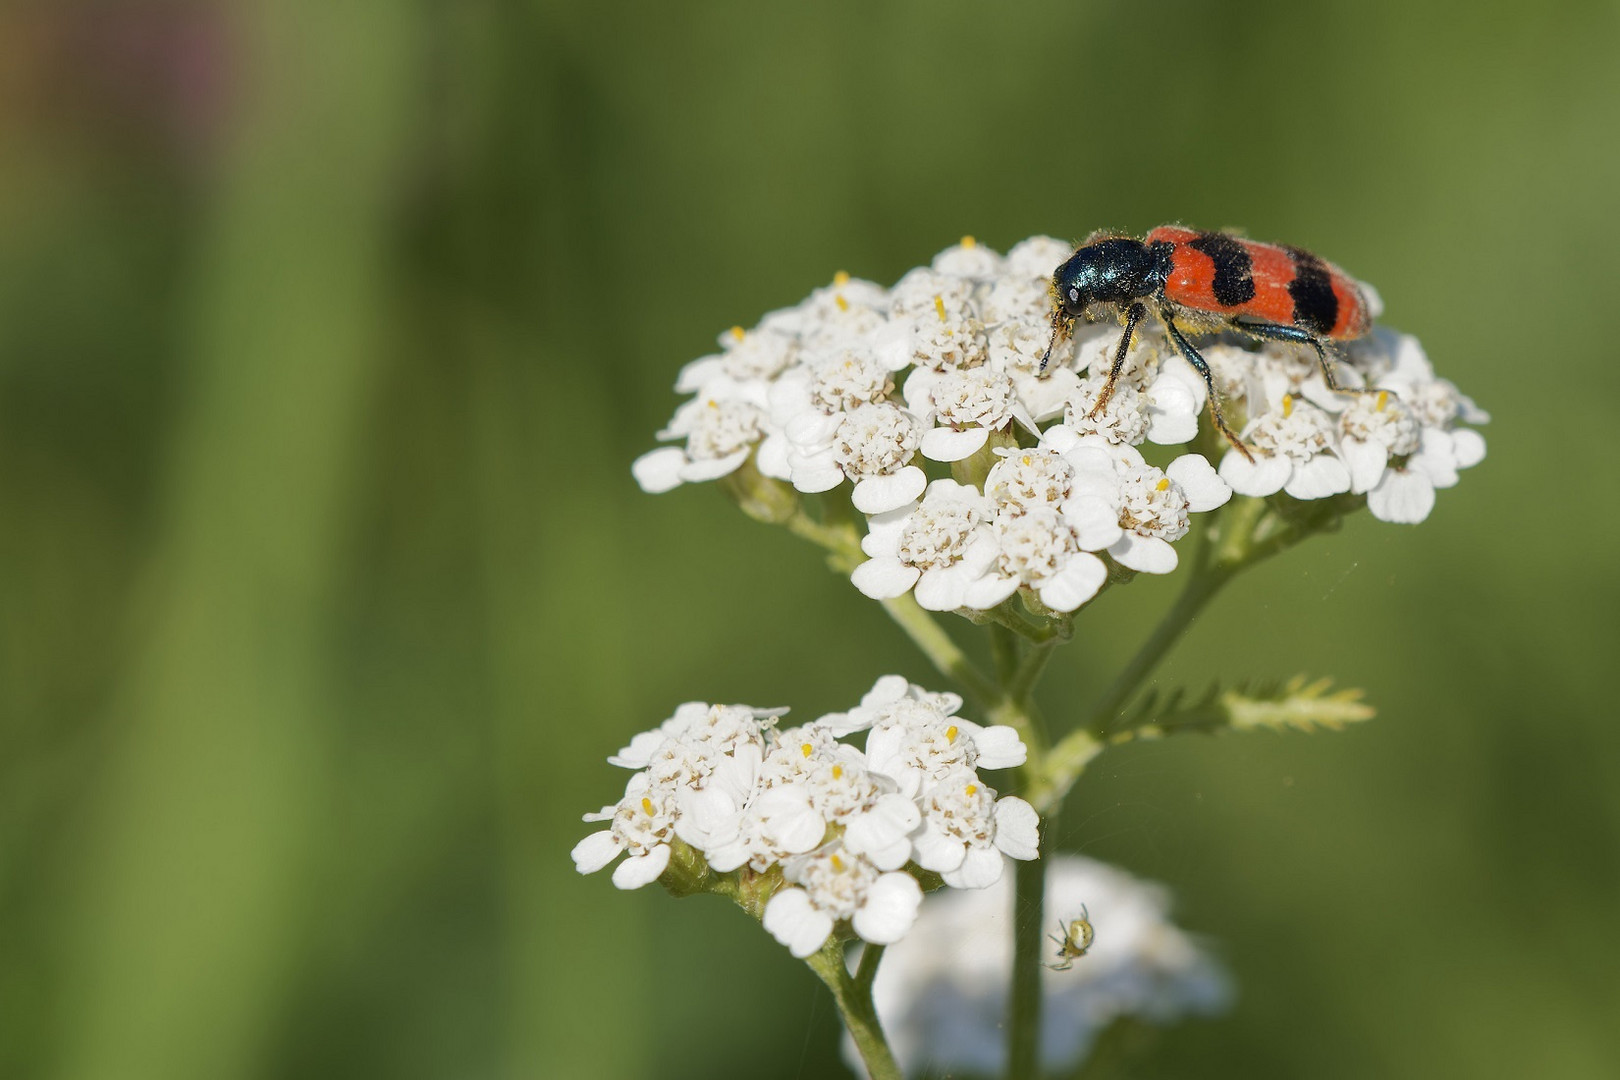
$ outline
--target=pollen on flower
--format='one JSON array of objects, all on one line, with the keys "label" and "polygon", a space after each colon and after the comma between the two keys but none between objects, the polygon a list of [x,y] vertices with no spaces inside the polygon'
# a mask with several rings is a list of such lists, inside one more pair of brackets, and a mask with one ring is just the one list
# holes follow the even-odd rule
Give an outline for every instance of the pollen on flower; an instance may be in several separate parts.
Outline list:
[{"label": "pollen on flower", "polygon": [[741,325],[735,325],[730,329],[730,333],[735,342],[741,342],[746,336],[746,331]]},{"label": "pollen on flower", "polygon": [[946,323],[948,319],[945,303],[942,295],[936,294],[933,301],[938,318],[941,323]]},{"label": "pollen on flower", "polygon": [[952,725],[946,728],[945,734],[947,741],[954,744],[959,734],[959,727]]},{"label": "pollen on flower", "polygon": [[641,806],[644,813],[650,817],[654,815],[655,811],[654,805],[648,797],[641,798]]},{"label": "pollen on flower", "polygon": [[835,272],[833,279],[834,286],[838,288],[843,288],[849,285],[852,276],[845,270],[840,270]]},{"label": "pollen on flower", "polygon": [[960,241],[960,246],[969,249],[976,247],[977,243],[976,239],[971,235],[964,235]]}]

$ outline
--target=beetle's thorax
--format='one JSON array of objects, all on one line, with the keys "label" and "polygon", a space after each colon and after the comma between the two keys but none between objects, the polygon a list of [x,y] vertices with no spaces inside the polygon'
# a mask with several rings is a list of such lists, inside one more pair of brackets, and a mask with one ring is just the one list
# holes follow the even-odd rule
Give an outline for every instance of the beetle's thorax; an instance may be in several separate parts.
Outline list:
[{"label": "beetle's thorax", "polygon": [[1127,237],[1109,237],[1083,246],[1057,270],[1054,276],[1054,286],[1058,299],[1069,313],[1076,315],[1094,303],[1123,303],[1160,294],[1170,271],[1171,244],[1148,245]]}]

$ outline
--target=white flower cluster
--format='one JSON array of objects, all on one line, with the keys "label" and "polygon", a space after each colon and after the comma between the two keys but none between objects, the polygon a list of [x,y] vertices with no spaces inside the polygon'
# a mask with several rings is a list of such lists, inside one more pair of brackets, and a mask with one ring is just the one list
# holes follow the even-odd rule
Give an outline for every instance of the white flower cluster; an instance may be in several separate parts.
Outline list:
[{"label": "white flower cluster", "polygon": [[[1072,248],[1052,238],[1036,236],[1002,256],[968,238],[888,289],[841,274],[800,305],[768,314],[752,331],[736,327],[720,336],[721,352],[684,367],[676,389],[692,395],[658,437],[682,442],[645,453],[632,467],[638,483],[652,493],[729,474],[753,455],[758,472],[812,494],[850,483],[852,504],[873,520],[868,552],[879,565],[858,571],[856,585],[877,598],[914,588],[923,606],[985,608],[1024,587],[1058,610],[1071,610],[1094,594],[1102,579],[1101,550],[1131,569],[1163,574],[1176,565],[1171,543],[1187,531],[1187,514],[1218,507],[1232,492],[1309,499],[1364,492],[1375,516],[1400,523],[1423,520],[1435,493],[1484,456],[1484,440],[1469,427],[1489,418],[1432,369],[1415,339],[1382,330],[1343,349],[1337,368],[1342,385],[1386,389],[1384,394],[1341,394],[1329,390],[1313,351],[1297,345],[1241,345],[1219,338],[1202,345],[1231,418],[1248,417],[1242,435],[1257,460],[1229,451],[1216,472],[1198,457],[1184,457],[1160,473],[1132,449],[1143,444],[1181,445],[1196,437],[1207,397],[1205,382],[1169,344],[1155,319],[1142,323],[1110,399],[1097,409],[1120,333],[1116,326],[1079,324],[1039,373],[1052,334],[1050,280]],[[992,440],[1005,459],[983,486],[929,483],[929,473],[978,454]]]},{"label": "white flower cluster", "polygon": [[1456,485],[1459,470],[1476,464],[1486,456],[1485,440],[1475,429],[1461,425],[1487,423],[1490,416],[1447,380],[1438,378],[1416,338],[1379,328],[1366,338],[1348,344],[1337,370],[1342,385],[1376,389],[1377,393],[1337,394],[1329,388],[1313,355],[1269,345],[1255,353],[1220,345],[1205,354],[1230,400],[1242,401],[1249,420],[1241,436],[1257,454],[1253,464],[1232,451],[1221,460],[1220,475],[1241,495],[1268,496],[1280,490],[1298,499],[1315,499],[1346,493],[1365,494],[1373,516],[1394,523],[1421,523],[1433,508],[1436,489]]},{"label": "white flower cluster", "polygon": [[[1114,867],[1082,857],[1056,856],[1048,869],[1044,904],[1052,929],[1085,911],[1096,933],[1090,949],[1062,971],[1055,942],[1045,942],[1041,1063],[1045,1072],[1066,1074],[1075,1069],[1101,1032],[1116,1019],[1127,1017],[1163,1026],[1187,1015],[1212,1015],[1223,1011],[1232,997],[1229,981],[1218,963],[1170,920],[1168,891]],[[925,902],[909,937],[887,951],[873,986],[875,1005],[898,1061],[907,1075],[999,1075],[1005,1067],[1007,989],[1013,962],[1013,889],[1002,885],[972,893],[935,895]],[[845,1057],[861,1076],[860,1058],[846,1034]]]},{"label": "white flower cluster", "polygon": [[[594,873],[625,853],[612,878],[620,889],[637,888],[659,878],[669,864],[674,838],[702,853],[713,871],[765,873],[779,865],[787,886],[773,894],[764,911],[763,926],[798,957],[817,952],[838,923],[848,922],[863,940],[884,945],[900,940],[910,928],[923,894],[908,865],[936,873],[951,887],[985,888],[1002,878],[1004,858],[1036,859],[1039,820],[1032,806],[1015,796],[997,797],[976,771],[1023,764],[1027,749],[1010,726],[982,727],[955,716],[962,703],[958,695],[926,691],[896,675],[879,679],[856,708],[789,729],[776,725],[784,711],[689,702],[653,731],[639,734],[609,762],[635,770],[620,801],[584,818],[612,824],[577,844],[572,856],[580,873]],[[864,751],[839,739],[860,732],[868,733]]]}]

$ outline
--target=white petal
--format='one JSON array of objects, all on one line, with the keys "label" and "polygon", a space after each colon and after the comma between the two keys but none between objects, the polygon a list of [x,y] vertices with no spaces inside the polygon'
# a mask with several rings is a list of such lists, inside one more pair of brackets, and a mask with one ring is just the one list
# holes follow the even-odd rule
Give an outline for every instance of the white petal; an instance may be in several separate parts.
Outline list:
[{"label": "white petal", "polygon": [[792,484],[799,491],[805,493],[818,493],[834,489],[844,481],[844,474],[842,468],[833,463],[829,453],[824,461],[809,463],[790,455]]},{"label": "white petal", "polygon": [[1340,443],[1339,454],[1349,468],[1352,481],[1351,491],[1358,494],[1367,492],[1378,483],[1384,472],[1388,459],[1387,449],[1378,441],[1347,438]]},{"label": "white petal", "polygon": [[921,820],[921,813],[912,800],[896,793],[889,793],[880,797],[870,812],[870,816],[878,817],[883,821],[886,827],[897,835],[908,835],[917,828]]},{"label": "white petal", "polygon": [[917,568],[905,565],[891,555],[869,560],[857,566],[851,575],[851,581],[860,592],[873,599],[886,599],[898,597],[909,591],[918,580],[920,572]]},{"label": "white petal", "polygon": [[729,474],[737,469],[749,455],[751,448],[745,447],[721,458],[702,459],[690,461],[679,470],[680,479],[687,482],[700,482],[712,480]]},{"label": "white petal", "polygon": [[947,568],[933,568],[922,573],[914,588],[915,599],[920,606],[930,611],[952,611],[963,606],[966,599],[967,586],[974,579],[959,566]]},{"label": "white petal", "polygon": [[885,845],[871,848],[864,853],[866,858],[881,870],[887,871],[898,870],[906,865],[912,859],[912,844],[910,838],[902,836]]},{"label": "white petal", "polygon": [[923,829],[912,838],[913,857],[919,865],[926,869],[941,873],[953,871],[959,867],[966,854],[966,847],[963,842],[940,831],[929,823],[925,823]]},{"label": "white petal", "polygon": [[832,918],[814,907],[807,892],[800,888],[790,888],[776,894],[767,904],[761,924],[780,943],[788,947],[794,956],[802,959],[818,951],[831,933],[834,924]]},{"label": "white petal", "polygon": [[1172,356],[1162,361],[1159,374],[1152,384],[1153,392],[1157,392],[1161,385],[1169,380],[1174,380],[1187,390],[1193,401],[1193,411],[1198,413],[1202,410],[1207,398],[1207,387],[1202,376],[1181,356]]},{"label": "white petal", "polygon": [[874,729],[868,738],[866,749],[867,766],[870,771],[884,775],[897,782],[902,793],[909,795],[915,792],[915,778],[912,782],[911,791],[907,791],[902,778],[910,771],[902,766],[900,753],[904,738],[904,733],[899,725],[889,724]]},{"label": "white petal", "polygon": [[861,700],[861,706],[870,708],[895,703],[906,697],[910,689],[910,682],[903,676],[891,674],[879,677],[870,690],[865,693]]},{"label": "white petal", "polygon": [[[1087,551],[1101,550],[1118,541],[1123,533],[1118,521],[1120,509],[1107,498],[1097,495],[1084,495],[1064,502],[1062,509],[1063,515],[1076,530],[1080,547]],[[1117,491],[1117,483],[1111,478],[1106,486],[1110,492]]]},{"label": "white petal", "polygon": [[826,824],[821,815],[812,808],[806,791],[796,785],[788,784],[769,789],[750,809],[766,821],[769,835],[784,850],[793,854],[804,853],[820,845],[826,832]]},{"label": "white petal", "polygon": [[868,555],[874,557],[885,555],[893,556],[898,554],[905,528],[917,504],[912,502],[894,510],[870,516],[868,520],[868,531],[861,541],[861,548]]},{"label": "white petal", "polygon": [[673,489],[683,483],[679,472],[686,463],[686,454],[680,447],[661,447],[640,456],[631,465],[632,474],[638,485],[647,493],[662,493]]},{"label": "white petal", "polygon": [[1108,549],[1109,554],[1122,565],[1140,572],[1159,574],[1167,574],[1173,572],[1178,564],[1178,557],[1174,548],[1167,542],[1157,537],[1145,536],[1127,531],[1122,539]]},{"label": "white petal", "polygon": [[754,853],[750,847],[740,836],[708,849],[703,853],[711,869],[724,873],[738,868],[751,859]]},{"label": "white petal", "polygon": [[1422,447],[1409,461],[1408,468],[1425,473],[1436,488],[1448,488],[1456,485],[1459,479],[1455,462],[1454,441],[1451,434],[1434,428],[1425,428],[1422,432]]},{"label": "white petal", "polygon": [[1260,456],[1252,464],[1233,448],[1226,453],[1219,467],[1219,474],[1237,494],[1262,497],[1274,494],[1287,483],[1293,471],[1292,461],[1285,456]]},{"label": "white petal", "polygon": [[931,424],[934,411],[932,407],[932,392],[943,373],[926,367],[917,367],[906,379],[902,388],[902,396],[908,408],[926,425]]},{"label": "white petal", "polygon": [[977,767],[991,769],[1002,769],[1024,764],[1027,757],[1027,749],[1014,728],[1008,725],[994,725],[972,732],[974,745],[978,753]]},{"label": "white petal", "polygon": [[1377,487],[1368,493],[1368,506],[1374,517],[1390,523],[1413,524],[1421,522],[1430,514],[1435,502],[1435,489],[1427,476],[1417,471],[1389,470]]},{"label": "white petal", "polygon": [[771,420],[785,429],[786,425],[802,413],[819,412],[813,404],[810,391],[811,375],[808,368],[801,366],[785,370],[767,389],[767,401]]},{"label": "white petal", "polygon": [[964,576],[970,581],[983,575],[999,562],[1000,546],[992,530],[986,527],[980,527],[970,536],[960,558],[959,565]]},{"label": "white petal", "polygon": [[882,797],[871,810],[847,818],[843,841],[847,849],[856,854],[867,855],[880,869],[893,870],[904,865],[911,855],[910,833],[916,829],[921,819],[920,812],[913,801],[894,792]]},{"label": "white petal", "polygon": [[932,460],[942,462],[956,462],[969,457],[983,447],[989,436],[988,428],[974,426],[959,431],[948,427],[938,427],[930,429],[923,435],[920,446],[921,454]]},{"label": "white petal", "polygon": [[671,851],[668,845],[660,844],[644,855],[628,857],[617,866],[611,878],[615,886],[623,890],[636,889],[654,881],[662,874],[670,859]]},{"label": "white petal", "polygon": [[1019,584],[1018,579],[991,574],[987,574],[971,582],[967,587],[962,606],[973,610],[984,611],[995,607],[1007,599],[1017,591]]},{"label": "white petal", "polygon": [[1284,488],[1285,492],[1293,498],[1304,500],[1322,498],[1346,492],[1350,489],[1350,474],[1348,468],[1337,457],[1327,454],[1319,454],[1302,464],[1295,466],[1292,476]]},{"label": "white petal", "polygon": [[856,484],[851,496],[854,507],[865,514],[879,514],[899,508],[922,495],[928,484],[926,475],[920,467],[906,466],[892,474],[867,478]]},{"label": "white petal", "polygon": [[702,851],[718,841],[728,839],[735,834],[740,815],[737,801],[717,784],[697,792],[683,786],[676,799],[680,814],[675,823],[676,834],[685,842]]},{"label": "white petal", "polygon": [[582,874],[593,873],[601,869],[618,856],[623,849],[610,831],[600,831],[584,838],[572,848],[571,856],[576,865],[576,870]]},{"label": "white petal", "polygon": [[825,414],[813,408],[799,413],[790,418],[783,427],[789,441],[797,447],[813,450],[831,443],[842,421],[842,414]]},{"label": "white petal", "polygon": [[864,904],[855,914],[852,921],[855,932],[872,944],[892,944],[903,938],[914,922],[923,895],[917,881],[905,873],[891,872],[880,876],[869,889]]},{"label": "white petal", "polygon": [[1458,468],[1467,468],[1479,463],[1486,456],[1486,445],[1484,437],[1477,431],[1470,429],[1456,429],[1451,432],[1453,439],[1453,454]]},{"label": "white petal", "polygon": [[1193,391],[1178,379],[1160,377],[1149,387],[1147,412],[1150,424],[1146,435],[1148,441],[1162,445],[1175,445],[1187,442],[1196,436],[1200,405]]},{"label": "white petal", "polygon": [[711,355],[689,362],[680,369],[674,388],[680,394],[697,394],[708,384],[715,379],[724,377],[725,357],[721,355]]},{"label": "white petal", "polygon": [[911,325],[904,321],[890,321],[875,331],[866,339],[875,359],[889,371],[898,371],[911,363],[915,351]]},{"label": "white petal", "polygon": [[650,764],[654,754],[669,736],[661,728],[636,734],[629,744],[607,759],[608,763],[620,767],[635,769],[641,769]]},{"label": "white petal", "polygon": [[1107,578],[1106,565],[1096,556],[1082,552],[1071,557],[1062,570],[1038,590],[1042,603],[1057,611],[1072,611],[1095,596]]},{"label": "white petal", "polygon": [[1047,429],[1042,435],[1041,444],[1044,448],[1053,449],[1067,456],[1069,451],[1076,449],[1080,445],[1080,437],[1076,432],[1059,423]]},{"label": "white petal", "polygon": [[1032,860],[1039,857],[1039,816],[1030,804],[1015,796],[1005,796],[996,801],[994,814],[996,825],[995,845],[1008,856],[1021,860]]},{"label": "white petal", "polygon": [[1231,498],[1232,489],[1202,455],[1188,454],[1177,458],[1166,467],[1165,473],[1181,487],[1188,499],[1188,510],[1195,512],[1207,512],[1222,506]]},{"label": "white petal", "polygon": [[952,887],[973,889],[989,887],[1001,879],[1004,867],[1004,858],[998,849],[992,846],[969,849],[960,867],[953,871],[940,873],[945,882]]},{"label": "white petal", "polygon": [[756,466],[762,475],[782,481],[790,481],[792,473],[789,461],[789,445],[784,436],[779,433],[773,433],[766,436],[759,445],[756,456]]}]

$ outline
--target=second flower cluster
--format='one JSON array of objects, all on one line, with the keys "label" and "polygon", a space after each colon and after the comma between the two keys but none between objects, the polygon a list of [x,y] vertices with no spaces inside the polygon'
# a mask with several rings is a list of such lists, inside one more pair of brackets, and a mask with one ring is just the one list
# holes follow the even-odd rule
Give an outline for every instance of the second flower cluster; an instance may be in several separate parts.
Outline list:
[{"label": "second flower cluster", "polygon": [[[894,944],[910,929],[922,898],[921,870],[956,888],[983,888],[1001,879],[1005,857],[1028,860],[1038,856],[1038,815],[1025,800],[997,796],[976,770],[1014,767],[1025,762],[1026,748],[1012,727],[978,725],[956,716],[962,700],[954,694],[929,692],[899,676],[884,676],[855,708],[788,729],[777,726],[782,711],[689,702],[656,729],[639,734],[609,762],[635,770],[620,801],[584,818],[609,824],[576,845],[572,855],[580,873],[593,873],[625,854],[612,879],[619,888],[638,888],[664,875],[676,844],[699,852],[712,872],[743,874],[762,882],[779,868],[780,883],[762,910],[764,927],[799,958],[817,952],[841,923],[872,944]],[[840,740],[866,731],[866,750]]]}]

